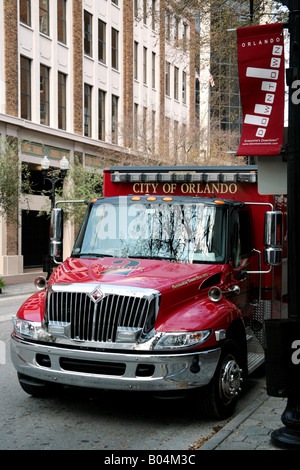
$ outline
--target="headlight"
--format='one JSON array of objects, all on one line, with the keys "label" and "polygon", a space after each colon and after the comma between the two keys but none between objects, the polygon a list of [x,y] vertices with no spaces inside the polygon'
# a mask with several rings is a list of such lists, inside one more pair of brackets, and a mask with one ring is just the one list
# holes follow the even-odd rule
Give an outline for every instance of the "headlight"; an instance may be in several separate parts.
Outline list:
[{"label": "headlight", "polygon": [[40,322],[31,322],[20,318],[16,316],[13,319],[14,331],[17,336],[43,341],[49,341],[53,339],[50,334],[46,332],[46,331],[42,326]]},{"label": "headlight", "polygon": [[207,330],[192,332],[168,333],[157,333],[157,339],[153,341],[153,349],[167,349],[188,348],[197,346],[205,342],[209,338],[211,334],[211,329]]}]

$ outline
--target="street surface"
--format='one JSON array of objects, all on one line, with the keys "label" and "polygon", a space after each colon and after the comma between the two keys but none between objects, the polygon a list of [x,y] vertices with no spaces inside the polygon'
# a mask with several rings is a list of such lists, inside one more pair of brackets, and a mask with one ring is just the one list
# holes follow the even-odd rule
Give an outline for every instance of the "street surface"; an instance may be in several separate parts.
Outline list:
[{"label": "street surface", "polygon": [[[104,391],[89,391],[70,389],[65,389],[58,395],[44,399],[34,398],[24,392],[20,387],[10,359],[9,340],[12,328],[11,316],[17,312],[18,308],[29,295],[0,299],[0,450],[97,450],[116,451],[135,450],[162,451],[171,450],[184,451],[197,448],[222,427],[227,421],[214,421],[194,415],[193,406],[186,399],[160,400],[147,393]],[[264,386],[266,380],[258,373],[249,379],[246,392],[240,400],[236,414],[250,404],[253,394]]]}]

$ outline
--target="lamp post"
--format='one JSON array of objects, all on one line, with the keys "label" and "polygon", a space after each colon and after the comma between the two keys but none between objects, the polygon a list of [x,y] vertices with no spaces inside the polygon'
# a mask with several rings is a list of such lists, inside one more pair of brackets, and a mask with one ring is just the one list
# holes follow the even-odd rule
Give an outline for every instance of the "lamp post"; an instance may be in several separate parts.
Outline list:
[{"label": "lamp post", "polygon": [[50,181],[51,185],[51,193],[49,197],[51,201],[51,209],[55,208],[55,186],[58,181],[63,181],[66,176],[67,172],[69,168],[69,163],[65,156],[60,160],[60,171],[53,169],[49,171],[50,163],[48,158],[45,155],[41,162],[42,171],[42,175],[45,183],[45,179],[46,180]]}]

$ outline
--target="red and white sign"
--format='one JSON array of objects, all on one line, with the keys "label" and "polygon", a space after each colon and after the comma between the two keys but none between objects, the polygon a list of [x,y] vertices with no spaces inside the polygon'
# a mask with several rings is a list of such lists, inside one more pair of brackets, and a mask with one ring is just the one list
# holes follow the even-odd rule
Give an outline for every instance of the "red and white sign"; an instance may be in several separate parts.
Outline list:
[{"label": "red and white sign", "polygon": [[241,100],[243,112],[243,122],[242,133],[237,155],[243,156],[279,155],[283,142],[284,118],[284,94],[285,90],[284,77],[284,60],[283,27],[282,23],[272,24],[241,28],[237,28],[239,77]]}]

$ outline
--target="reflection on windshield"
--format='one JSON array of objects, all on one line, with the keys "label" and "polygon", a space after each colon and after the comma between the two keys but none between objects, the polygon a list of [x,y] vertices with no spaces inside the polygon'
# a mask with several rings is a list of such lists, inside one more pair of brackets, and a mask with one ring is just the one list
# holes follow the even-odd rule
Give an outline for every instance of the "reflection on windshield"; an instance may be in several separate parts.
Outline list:
[{"label": "reflection on windshield", "polygon": [[225,213],[221,207],[201,203],[185,204],[180,203],[146,204],[138,203],[129,205],[124,197],[125,201],[120,200],[118,205],[107,203],[93,206],[88,221],[84,236],[78,238],[73,251],[73,255],[151,258],[169,260],[180,262],[206,262],[219,263],[224,262],[225,254]]}]

